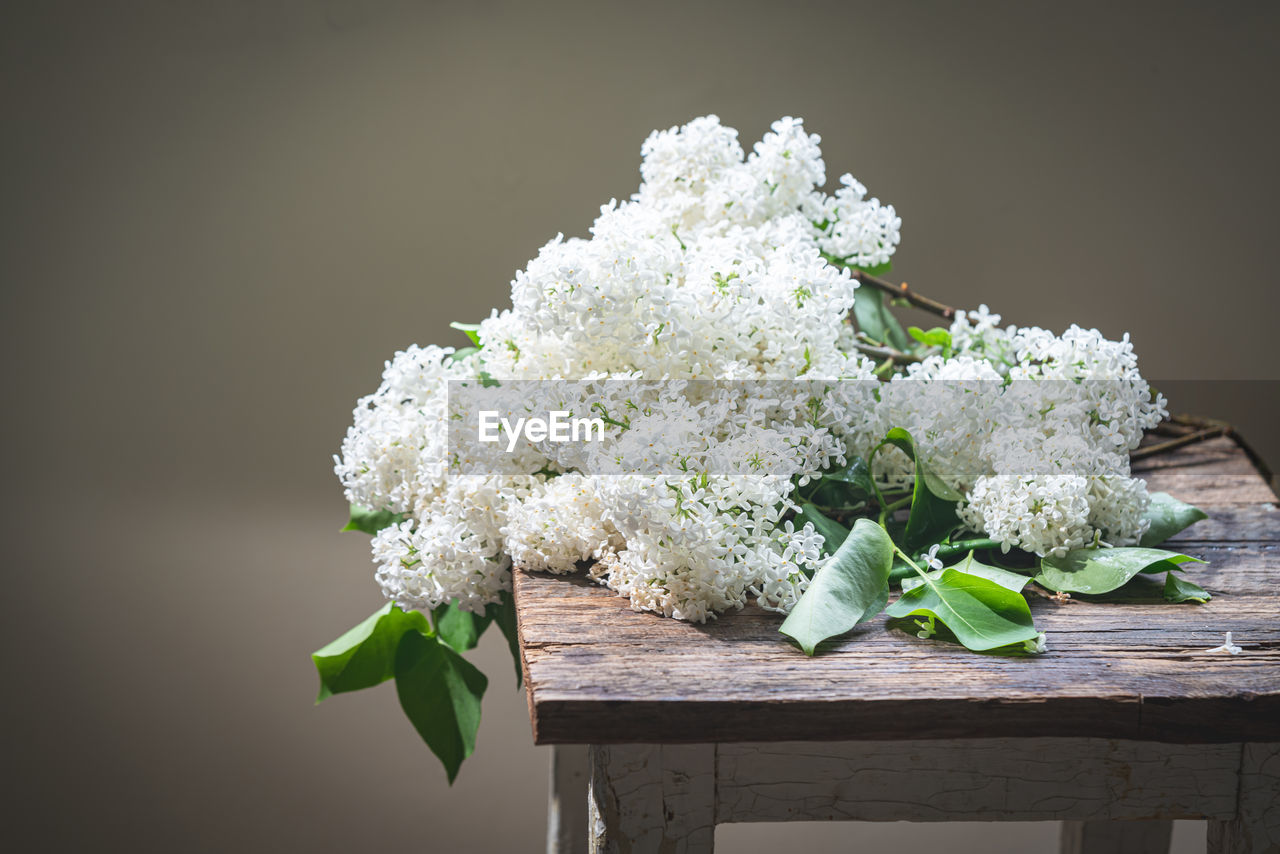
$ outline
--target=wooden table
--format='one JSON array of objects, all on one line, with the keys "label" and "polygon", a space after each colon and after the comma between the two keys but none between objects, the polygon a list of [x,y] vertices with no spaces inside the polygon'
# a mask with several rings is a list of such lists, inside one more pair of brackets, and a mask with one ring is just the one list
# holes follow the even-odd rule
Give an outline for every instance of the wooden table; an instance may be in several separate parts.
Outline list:
[{"label": "wooden table", "polygon": [[[1062,605],[1032,597],[1036,624],[1048,633],[1049,653],[1033,657],[978,655],[942,641],[923,641],[876,620],[860,627],[830,650],[808,660],[776,632],[781,617],[752,607],[700,626],[633,611],[626,600],[581,579],[515,572],[520,639],[534,741],[559,746],[553,760],[549,851],[711,851],[717,822],[842,819],[881,821],[1062,820],[1064,852],[1139,852],[1167,850],[1171,819],[1208,819],[1210,852],[1280,852],[1280,508],[1267,481],[1235,439],[1222,436],[1135,464],[1154,491],[1165,491],[1205,509],[1211,516],[1179,535],[1176,548],[1210,561],[1189,574],[1215,597],[1206,605],[1172,605],[1133,597]],[[1243,653],[1211,652],[1230,630]]]}]

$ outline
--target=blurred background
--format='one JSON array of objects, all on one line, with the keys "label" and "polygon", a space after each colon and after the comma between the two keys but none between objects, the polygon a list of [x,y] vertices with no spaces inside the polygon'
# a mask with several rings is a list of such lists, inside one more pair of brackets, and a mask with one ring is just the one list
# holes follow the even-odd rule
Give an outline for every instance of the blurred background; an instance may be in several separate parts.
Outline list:
[{"label": "blurred background", "polygon": [[[601,204],[636,190],[640,145],[648,133],[712,111],[753,143],[779,115],[800,115],[821,136],[830,179],[850,170],[905,220],[893,275],[952,306],[988,304],[1009,322],[1060,329],[1071,322],[1133,337],[1146,376],[1186,390],[1171,408],[1232,420],[1265,457],[1278,462],[1275,273],[1280,6],[1273,3],[632,3],[379,2],[375,0],[69,3],[8,0],[0,13],[0,170],[0,342],[5,360],[4,607],[4,837],[38,851],[426,850],[538,852],[544,843],[547,749],[536,749],[499,637],[487,638],[477,657],[491,677],[478,749],[453,788],[399,711],[391,685],[312,706],[316,685],[308,654],[380,606],[363,535],[338,533],[347,509],[330,467],[357,397],[376,388],[383,360],[410,343],[464,344],[448,321],[474,321],[507,304],[510,278],[555,233],[584,234]],[[1053,825],[722,827],[721,851],[898,849],[1054,851]],[[1203,851],[1202,825],[1177,828],[1177,851]]]}]

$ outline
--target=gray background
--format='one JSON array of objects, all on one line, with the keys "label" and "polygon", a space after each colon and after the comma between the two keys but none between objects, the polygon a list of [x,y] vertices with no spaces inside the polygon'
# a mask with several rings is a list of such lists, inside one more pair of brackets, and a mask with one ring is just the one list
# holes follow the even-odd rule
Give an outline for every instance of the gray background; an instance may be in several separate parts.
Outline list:
[{"label": "gray background", "polygon": [[[649,131],[714,111],[751,143],[781,114],[801,115],[821,135],[830,177],[850,170],[905,218],[894,275],[954,306],[986,302],[1012,322],[1061,328],[1071,321],[1134,337],[1148,377],[1193,381],[1173,407],[1231,419],[1275,461],[1275,353],[1276,104],[1280,99],[1276,4],[625,4],[301,2],[9,3],[0,12],[0,169],[0,342],[5,362],[4,637],[5,836],[39,850],[268,851],[280,848],[535,851],[542,845],[545,752],[532,748],[523,703],[493,638],[479,652],[492,681],[478,751],[453,789],[400,715],[391,686],[310,707],[315,685],[307,654],[380,604],[361,537],[337,533],[345,508],[329,464],[357,396],[376,387],[382,360],[408,343],[461,343],[447,325],[506,305],[510,277],[554,233],[583,234],[601,203],[636,189],[639,145]],[[930,827],[806,826],[811,850],[895,849],[1051,850],[1049,825]],[[775,829],[748,827],[722,831],[723,851],[766,851],[784,844]],[[1202,848],[1194,827],[1183,827],[1180,850]]]}]

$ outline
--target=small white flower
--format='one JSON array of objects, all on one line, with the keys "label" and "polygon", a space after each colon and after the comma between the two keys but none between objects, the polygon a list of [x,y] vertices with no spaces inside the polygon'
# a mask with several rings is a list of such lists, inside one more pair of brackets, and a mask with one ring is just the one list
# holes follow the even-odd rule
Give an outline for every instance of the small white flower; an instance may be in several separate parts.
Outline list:
[{"label": "small white flower", "polygon": [[1241,647],[1232,642],[1232,632],[1226,632],[1224,644],[1210,649],[1207,652],[1225,652],[1231,655],[1239,655],[1242,651]]},{"label": "small white flower", "polygon": [[943,569],[943,562],[937,558],[937,554],[940,548],[939,544],[932,545],[923,559],[929,569],[934,570],[939,570]]},{"label": "small white flower", "polygon": [[1047,633],[1042,632],[1032,639],[1024,642],[1024,651],[1031,654],[1042,654],[1048,651],[1047,640]]}]

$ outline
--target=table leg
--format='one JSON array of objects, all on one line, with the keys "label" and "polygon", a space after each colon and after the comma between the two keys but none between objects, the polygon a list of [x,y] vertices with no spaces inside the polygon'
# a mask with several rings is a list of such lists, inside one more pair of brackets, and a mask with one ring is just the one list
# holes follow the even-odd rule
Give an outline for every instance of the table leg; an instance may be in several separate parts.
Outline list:
[{"label": "table leg", "polygon": [[588,824],[587,791],[590,775],[588,749],[586,745],[556,745],[552,747],[548,813],[547,854],[586,854]]},{"label": "table leg", "polygon": [[1280,854],[1280,744],[1245,744],[1242,748],[1237,814],[1234,819],[1226,821],[1209,821],[1207,834],[1209,854]]},{"label": "table leg", "polygon": [[590,853],[603,854],[662,852],[666,854],[711,854],[714,846],[715,808],[715,745],[591,745],[590,817]]},{"label": "table leg", "polygon": [[1133,821],[1062,821],[1059,854],[1168,854],[1172,832],[1172,822],[1165,820],[1137,820]]}]

